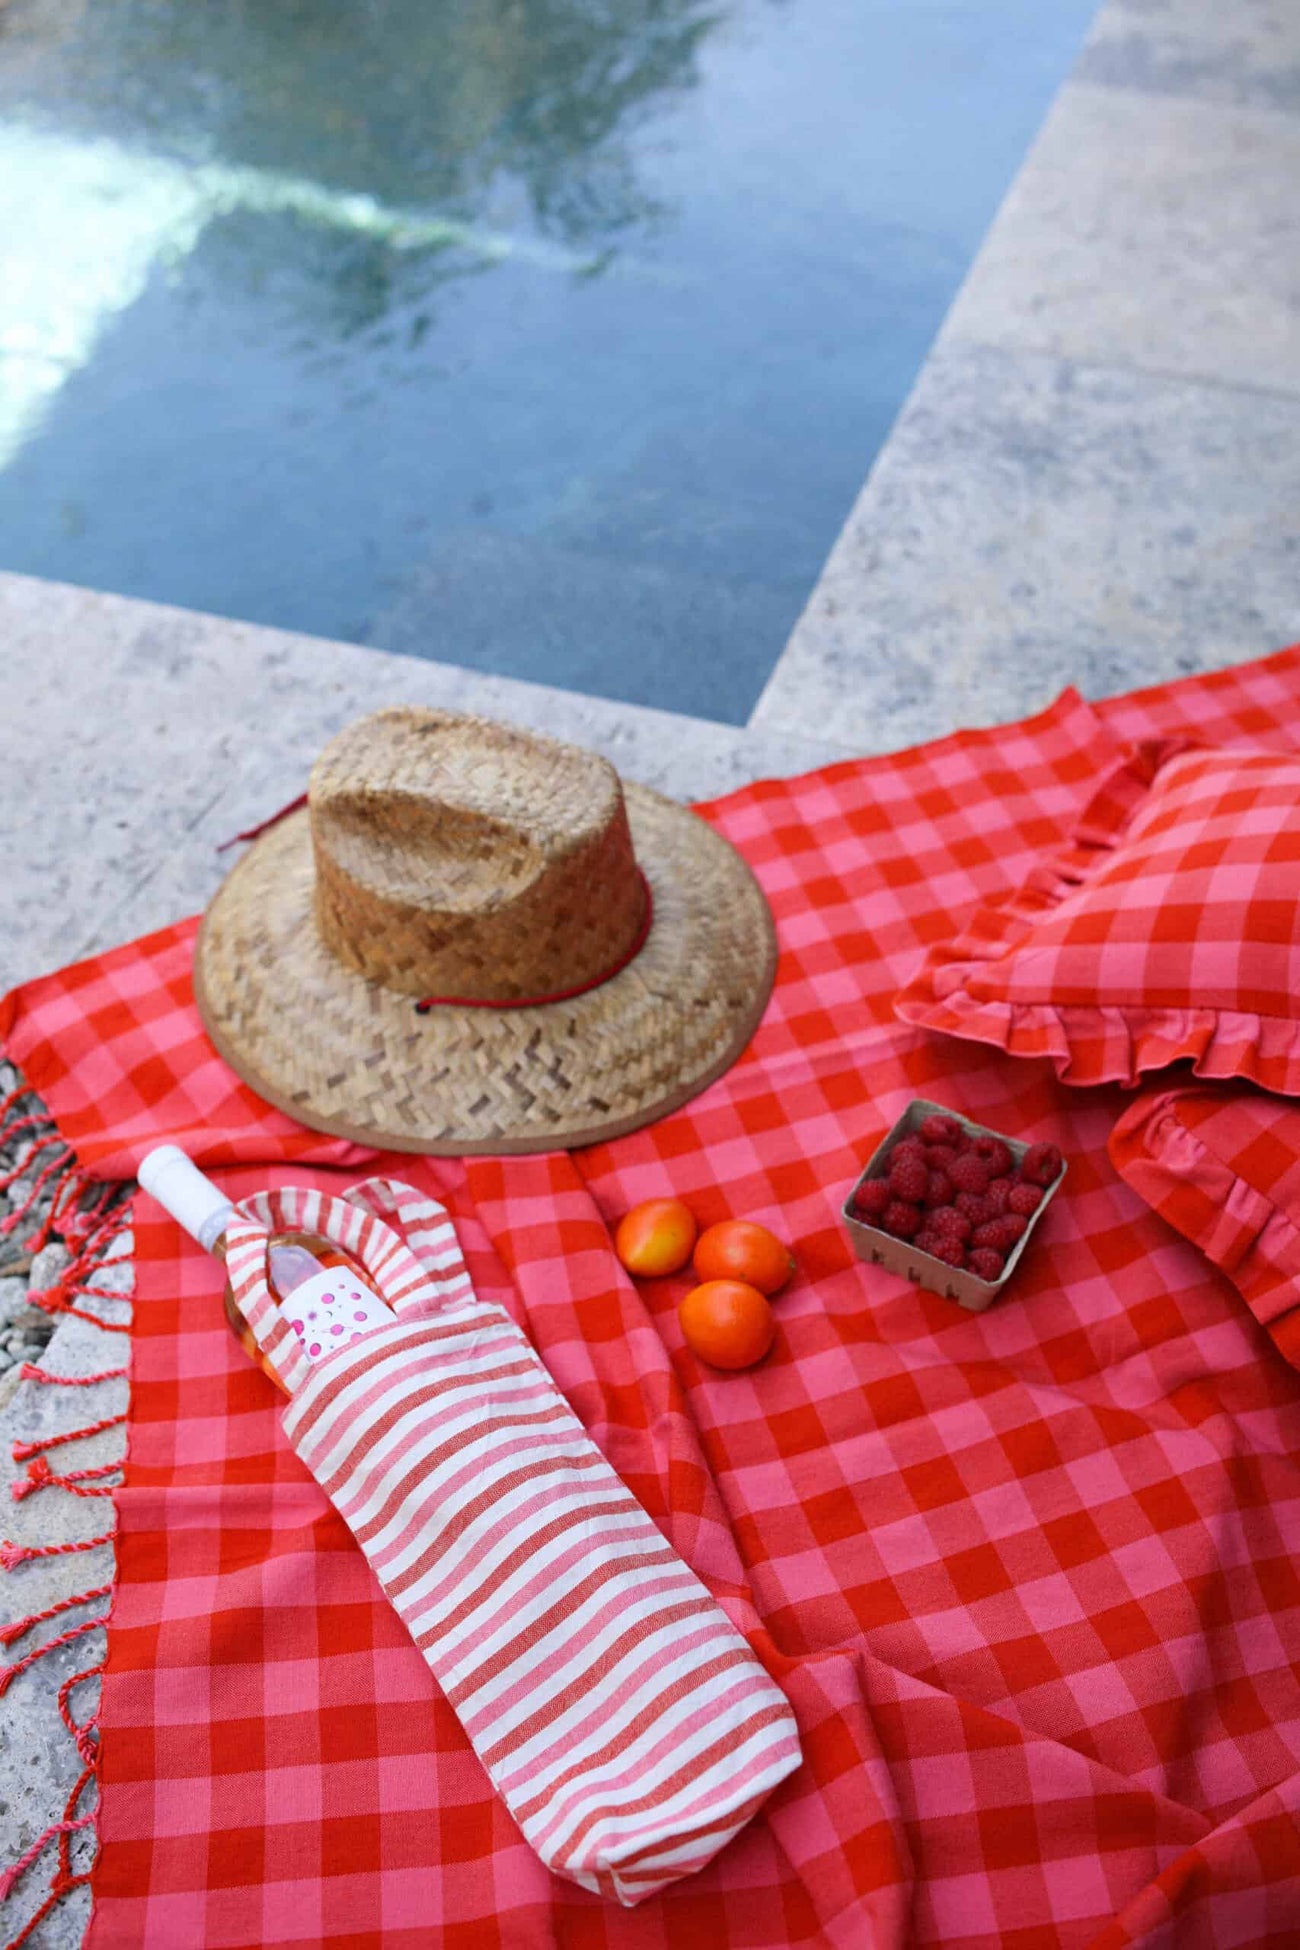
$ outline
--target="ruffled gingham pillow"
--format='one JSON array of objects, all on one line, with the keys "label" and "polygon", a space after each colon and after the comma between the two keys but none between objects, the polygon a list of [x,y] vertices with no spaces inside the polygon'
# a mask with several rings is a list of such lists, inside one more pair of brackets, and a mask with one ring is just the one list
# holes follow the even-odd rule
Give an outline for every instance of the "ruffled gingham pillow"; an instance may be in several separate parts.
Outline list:
[{"label": "ruffled gingham pillow", "polygon": [[1138,745],[1107,773],[1065,848],[1040,863],[1016,893],[981,907],[960,937],[933,950],[897,1000],[898,1013],[909,1022],[1051,1062],[1069,1084],[1126,1083],[1185,1058],[1202,1077],[1244,1077],[1277,1092],[1300,1095],[1300,759],[1270,752],[1196,747],[1184,741]]}]

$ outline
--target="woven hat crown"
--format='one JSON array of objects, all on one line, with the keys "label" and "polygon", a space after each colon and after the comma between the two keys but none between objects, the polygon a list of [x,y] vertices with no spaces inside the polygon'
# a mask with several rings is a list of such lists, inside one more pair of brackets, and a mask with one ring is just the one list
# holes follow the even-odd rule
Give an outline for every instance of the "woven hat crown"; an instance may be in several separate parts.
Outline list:
[{"label": "woven hat crown", "polygon": [[315,869],[315,912],[320,935],[335,957],[369,979],[404,993],[509,1003],[594,981],[625,954],[643,926],[647,896],[637,867],[619,776],[602,757],[546,737],[464,714],[399,706],[375,713],[342,731],[322,752],[311,774],[308,798]]}]

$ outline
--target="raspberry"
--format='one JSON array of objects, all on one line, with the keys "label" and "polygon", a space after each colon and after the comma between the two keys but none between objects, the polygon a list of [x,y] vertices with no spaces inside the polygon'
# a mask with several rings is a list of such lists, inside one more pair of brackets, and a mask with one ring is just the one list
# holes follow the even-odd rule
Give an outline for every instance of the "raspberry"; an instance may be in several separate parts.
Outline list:
[{"label": "raspberry", "polygon": [[928,1144],[955,1145],[962,1135],[961,1127],[955,1118],[948,1115],[935,1113],[928,1115],[919,1126],[919,1137]]},{"label": "raspberry", "polygon": [[959,1152],[951,1145],[927,1145],[925,1153],[926,1160],[930,1170],[948,1172]]},{"label": "raspberry", "polygon": [[954,1202],[958,1210],[968,1217],[974,1226],[980,1226],[1000,1216],[995,1202],[984,1193],[963,1192],[958,1194]]},{"label": "raspberry", "polygon": [[987,1191],[990,1174],[984,1161],[971,1154],[958,1156],[954,1162],[949,1175],[954,1186],[961,1192],[981,1194]]},{"label": "raspberry", "polygon": [[929,1256],[954,1267],[961,1266],[965,1255],[964,1243],[952,1235],[927,1228],[913,1243]]},{"label": "raspberry", "polygon": [[908,1154],[900,1158],[895,1154],[891,1157],[888,1181],[896,1198],[910,1202],[919,1202],[925,1197],[929,1178],[929,1173],[922,1157]]},{"label": "raspberry", "polygon": [[1007,1214],[975,1230],[972,1243],[975,1248],[990,1248],[1000,1253],[1008,1254],[1026,1230],[1027,1221],[1021,1215]]},{"label": "raspberry", "polygon": [[934,1208],[950,1207],[953,1191],[951,1180],[943,1170],[930,1170],[928,1177],[928,1183],[924,1201],[927,1207]]},{"label": "raspberry", "polygon": [[1059,1148],[1049,1143],[1036,1143],[1029,1148],[1021,1161],[1020,1170],[1022,1180],[1045,1189],[1052,1184],[1061,1171],[1063,1161]]},{"label": "raspberry", "polygon": [[882,1229],[900,1239],[912,1239],[922,1227],[922,1216],[916,1205],[894,1197],[884,1212],[881,1222]]},{"label": "raspberry", "polygon": [[954,1206],[945,1205],[932,1209],[928,1214],[927,1229],[939,1235],[955,1237],[964,1244],[971,1236],[973,1228],[970,1218]]},{"label": "raspberry", "polygon": [[971,1148],[972,1154],[985,1162],[993,1179],[1012,1172],[1014,1164],[1012,1153],[1006,1144],[1000,1139],[991,1135],[985,1134],[975,1138]]},{"label": "raspberry", "polygon": [[1000,1279],[1005,1269],[1003,1254],[990,1247],[976,1247],[968,1253],[966,1259],[966,1268],[978,1278],[987,1283],[993,1284]]},{"label": "raspberry", "polygon": [[857,1187],[852,1199],[850,1209],[855,1216],[870,1222],[880,1220],[894,1197],[886,1179],[866,1180]]},{"label": "raspberry", "polygon": [[1034,1184],[1022,1182],[1013,1186],[1008,1198],[1007,1207],[1008,1212],[1027,1217],[1031,1216],[1038,1208],[1043,1196],[1042,1190]]},{"label": "raspberry", "polygon": [[915,1156],[924,1160],[926,1147],[919,1137],[913,1134],[897,1141],[888,1154],[891,1161],[909,1156]]},{"label": "raspberry", "polygon": [[1000,1216],[1008,1211],[1010,1196],[1015,1187],[1015,1180],[1004,1176],[991,1181],[988,1188],[988,1195],[994,1206],[996,1213]]}]

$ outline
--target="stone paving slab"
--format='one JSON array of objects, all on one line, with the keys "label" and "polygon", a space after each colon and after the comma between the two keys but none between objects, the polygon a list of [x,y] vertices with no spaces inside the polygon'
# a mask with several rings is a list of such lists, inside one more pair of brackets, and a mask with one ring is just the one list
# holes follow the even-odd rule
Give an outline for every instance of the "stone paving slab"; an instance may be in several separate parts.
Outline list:
[{"label": "stone paving slab", "polygon": [[1074,80],[1193,97],[1201,100],[1300,112],[1300,10],[1292,0],[1112,0],[1101,12],[1074,72]]},{"label": "stone paving slab", "polygon": [[1070,683],[1095,697],[1266,653],[1300,636],[1300,400],[1231,391],[1130,371],[951,341],[936,350],[874,471],[755,714],[755,723],[791,728],[829,723],[862,749],[881,750],[946,732],[957,722],[989,724],[1026,714]]},{"label": "stone paving slab", "polygon": [[1254,388],[1300,393],[1300,229],[1296,188],[1300,181],[1300,122],[1293,115],[1119,88],[1069,83],[1061,92],[948,317],[940,342],[974,341]]}]

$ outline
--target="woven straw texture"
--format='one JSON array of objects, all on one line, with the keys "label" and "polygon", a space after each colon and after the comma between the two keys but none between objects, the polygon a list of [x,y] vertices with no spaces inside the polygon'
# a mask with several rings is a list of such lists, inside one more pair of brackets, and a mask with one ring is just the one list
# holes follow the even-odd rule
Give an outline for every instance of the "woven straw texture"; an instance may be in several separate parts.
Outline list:
[{"label": "woven straw texture", "polygon": [[634,942],[644,920],[644,900],[617,772],[597,754],[480,718],[408,707],[379,712],[353,725],[332,741],[313,769],[309,795],[315,863],[317,924],[327,945],[362,976],[416,996],[449,995],[510,1002],[578,987],[613,966]]},{"label": "woven straw texture", "polygon": [[[640,954],[612,980],[568,1002],[514,1009],[444,1006],[417,1015],[411,993],[427,992],[428,959],[414,961],[423,979],[388,988],[363,978],[323,940],[316,920],[311,812],[295,813],[265,834],[234,869],[208,909],[196,951],[195,990],[205,1025],[218,1051],[266,1100],[316,1129],[395,1149],[449,1154],[522,1152],[568,1147],[627,1132],[687,1101],[729,1066],[748,1042],[770,994],[777,948],[765,898],[740,854],[688,810],[644,788],[628,785],[624,797],[636,860],[653,889],[654,923]],[[607,961],[629,930],[621,925],[598,943]],[[457,953],[462,992],[469,964],[463,947]]]}]

